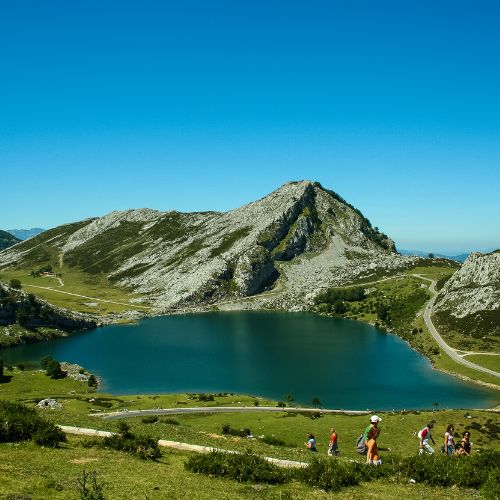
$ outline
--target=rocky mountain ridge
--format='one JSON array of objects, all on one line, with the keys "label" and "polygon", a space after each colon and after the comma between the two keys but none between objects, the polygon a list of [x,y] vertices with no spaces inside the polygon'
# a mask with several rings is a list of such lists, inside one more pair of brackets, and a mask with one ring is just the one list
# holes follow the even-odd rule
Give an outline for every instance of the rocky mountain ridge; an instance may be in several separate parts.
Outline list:
[{"label": "rocky mountain ridge", "polygon": [[447,325],[451,328],[476,337],[487,336],[500,336],[500,250],[487,254],[471,253],[462,266],[446,283],[438,295],[434,308],[434,313],[443,327]]},{"label": "rocky mountain ridge", "polygon": [[280,303],[273,297],[273,307],[291,308],[307,303],[307,297],[323,287],[334,286],[360,275],[404,267],[416,258],[397,255],[393,242],[376,228],[356,209],[335,193],[313,181],[288,182],[266,197],[228,212],[200,212],[194,213],[162,212],[150,209],[129,210],[54,228],[0,253],[0,269],[22,269],[49,263],[56,268],[71,267],[90,275],[104,274],[117,286],[144,295],[156,311],[162,312],[194,306],[217,304],[227,300],[253,296],[267,290],[279,291]]}]

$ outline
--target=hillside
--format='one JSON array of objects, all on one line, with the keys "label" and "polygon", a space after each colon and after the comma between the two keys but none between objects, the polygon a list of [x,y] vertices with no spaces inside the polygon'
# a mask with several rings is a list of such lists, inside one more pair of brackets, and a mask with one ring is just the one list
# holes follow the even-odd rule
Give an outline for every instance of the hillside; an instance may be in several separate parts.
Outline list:
[{"label": "hillside", "polygon": [[13,245],[14,245],[22,240],[15,237],[15,236],[8,232],[1,230],[0,231],[0,251]]},{"label": "hillside", "polygon": [[414,258],[398,256],[392,241],[371,224],[361,213],[335,193],[323,188],[318,182],[289,182],[262,199],[228,212],[199,212],[195,213],[161,212],[149,209],[128,210],[51,229],[0,254],[0,271],[27,270],[50,264],[56,272],[83,273],[87,280],[97,280],[104,276],[111,286],[141,295],[158,311],[208,305],[255,295],[272,288],[275,294],[266,298],[271,306],[285,308],[302,307],[317,290],[351,280],[361,275],[369,276],[381,269],[388,270],[403,267]]},{"label": "hillside", "polygon": [[0,347],[41,340],[65,335],[69,333],[96,327],[98,323],[89,317],[70,311],[54,307],[46,302],[39,299],[33,295],[0,282]]},{"label": "hillside", "polygon": [[457,349],[472,350],[492,350],[500,353],[500,251],[487,254],[472,253],[461,267],[446,283],[438,295],[434,309],[434,317],[448,343]]}]

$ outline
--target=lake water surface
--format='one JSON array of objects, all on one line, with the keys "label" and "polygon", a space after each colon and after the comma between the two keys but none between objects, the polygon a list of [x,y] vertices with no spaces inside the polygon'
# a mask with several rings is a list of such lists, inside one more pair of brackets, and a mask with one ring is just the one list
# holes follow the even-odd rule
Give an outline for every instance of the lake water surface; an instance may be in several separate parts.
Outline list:
[{"label": "lake water surface", "polygon": [[325,407],[351,409],[373,409],[432,408],[434,402],[439,403],[439,407],[471,408],[490,407],[500,402],[500,392],[475,386],[433,370],[428,360],[411,349],[397,337],[382,332],[366,324],[302,313],[249,312],[213,313],[145,319],[134,325],[112,325],[70,337],[37,344],[25,345],[5,350],[0,354],[6,364],[35,361],[48,354],[59,360],[78,363],[104,379],[102,390],[117,394],[203,392],[229,392],[259,395],[281,400],[291,393],[297,402],[310,405],[312,398],[318,397]]}]

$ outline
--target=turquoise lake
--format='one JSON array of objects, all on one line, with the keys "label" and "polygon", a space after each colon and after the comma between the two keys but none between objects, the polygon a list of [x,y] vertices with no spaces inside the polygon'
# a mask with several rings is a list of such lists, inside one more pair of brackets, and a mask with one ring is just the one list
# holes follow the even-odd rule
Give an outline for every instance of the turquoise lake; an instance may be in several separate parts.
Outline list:
[{"label": "turquoise lake", "polygon": [[103,378],[102,390],[116,394],[201,392],[227,392],[257,395],[282,400],[291,393],[297,402],[310,405],[312,398],[318,397],[325,407],[351,409],[398,409],[433,408],[433,403],[438,403],[440,408],[471,408],[490,407],[500,402],[500,393],[467,383],[433,370],[428,360],[411,349],[399,338],[358,322],[328,318],[304,313],[247,312],[219,312],[203,314],[150,318],[133,325],[113,325],[45,343],[24,345],[5,350],[0,354],[6,364],[36,361],[46,355],[51,355],[57,360],[78,363]]}]

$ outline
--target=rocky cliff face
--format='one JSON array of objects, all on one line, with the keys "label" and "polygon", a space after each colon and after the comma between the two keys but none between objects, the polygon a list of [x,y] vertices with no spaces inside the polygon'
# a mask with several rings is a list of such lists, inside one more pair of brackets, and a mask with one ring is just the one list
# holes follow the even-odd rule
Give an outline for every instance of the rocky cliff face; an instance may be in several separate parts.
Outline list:
[{"label": "rocky cliff face", "polygon": [[226,213],[210,212],[195,213],[163,212],[147,209],[114,212],[103,217],[58,227],[0,253],[0,268],[21,268],[50,263],[56,269],[66,265],[91,274],[104,273],[116,286],[144,294],[158,311],[194,305],[217,304],[225,300],[250,296],[272,288],[279,291],[283,303],[273,305],[287,307],[303,303],[305,297],[321,288],[341,283],[361,273],[367,274],[381,268],[398,268],[413,259],[396,255],[393,241],[373,227],[361,213],[336,194],[313,181],[289,182],[262,199]]},{"label": "rocky cliff face", "polygon": [[439,293],[434,309],[434,313],[442,326],[476,337],[489,336],[500,336],[500,251],[487,254],[471,253],[462,266],[450,279]]}]

